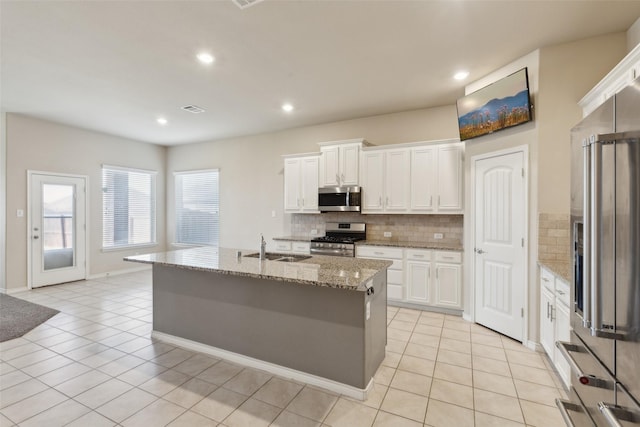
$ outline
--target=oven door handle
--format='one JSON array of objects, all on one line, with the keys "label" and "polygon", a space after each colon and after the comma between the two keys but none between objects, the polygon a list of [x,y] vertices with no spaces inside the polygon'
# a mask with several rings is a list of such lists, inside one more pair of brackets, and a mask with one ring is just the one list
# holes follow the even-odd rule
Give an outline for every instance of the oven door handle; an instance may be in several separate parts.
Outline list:
[{"label": "oven door handle", "polygon": [[569,364],[572,372],[575,374],[580,384],[600,388],[609,389],[613,389],[613,383],[605,379],[599,378],[593,375],[584,373],[570,353],[570,352],[583,353],[589,353],[586,349],[578,345],[566,342],[556,341],[556,346],[559,350],[561,354]]},{"label": "oven door handle", "polygon": [[626,421],[635,424],[640,424],[640,418],[637,413],[635,413],[627,408],[616,405],[603,402],[598,402],[597,406],[610,427],[623,427],[623,424],[619,421]]},{"label": "oven door handle", "polygon": [[556,398],[555,401],[556,405],[560,411],[562,417],[567,427],[576,427],[569,414],[569,410],[576,412],[584,412],[581,406],[575,403],[562,399]]}]

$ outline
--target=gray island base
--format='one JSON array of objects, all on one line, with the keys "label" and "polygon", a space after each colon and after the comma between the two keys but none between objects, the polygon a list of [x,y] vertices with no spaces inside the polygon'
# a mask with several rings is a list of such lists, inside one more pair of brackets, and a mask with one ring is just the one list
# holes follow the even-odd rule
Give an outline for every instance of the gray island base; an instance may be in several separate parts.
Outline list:
[{"label": "gray island base", "polygon": [[293,263],[235,256],[236,250],[211,248],[196,248],[185,250],[129,257],[125,260],[153,264],[153,337],[157,339],[281,376],[321,387],[357,399],[365,400],[372,385],[372,379],[385,356],[386,336],[386,269],[391,262],[320,256]]}]

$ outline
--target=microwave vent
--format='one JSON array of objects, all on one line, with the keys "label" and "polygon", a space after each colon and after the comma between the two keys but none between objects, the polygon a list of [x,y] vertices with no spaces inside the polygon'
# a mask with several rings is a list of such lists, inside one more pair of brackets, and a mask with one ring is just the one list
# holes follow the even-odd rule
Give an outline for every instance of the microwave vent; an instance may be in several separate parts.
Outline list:
[{"label": "microwave vent", "polygon": [[189,112],[196,114],[203,113],[205,110],[195,105],[187,105],[180,108],[182,109]]}]

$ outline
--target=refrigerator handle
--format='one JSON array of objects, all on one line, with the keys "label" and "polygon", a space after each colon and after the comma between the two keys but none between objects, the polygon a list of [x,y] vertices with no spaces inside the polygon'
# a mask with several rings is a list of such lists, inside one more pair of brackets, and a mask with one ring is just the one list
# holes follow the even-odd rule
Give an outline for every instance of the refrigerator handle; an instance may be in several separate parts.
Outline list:
[{"label": "refrigerator handle", "polygon": [[591,221],[591,147],[586,138],[583,141],[583,170],[584,175],[583,182],[583,202],[584,222],[585,226],[583,229],[583,261],[582,265],[583,275],[583,287],[582,291],[583,303],[583,327],[587,328],[591,328],[591,289],[592,287],[590,269],[591,263],[591,231],[590,227]]},{"label": "refrigerator handle", "polygon": [[[616,405],[603,402],[598,402],[597,406],[610,427],[623,427],[622,420],[633,424],[638,424],[640,420],[637,414],[626,408]],[[627,422],[623,425],[628,425]]]},{"label": "refrigerator handle", "polygon": [[[601,259],[600,237],[602,222],[601,208],[602,204],[602,144],[595,139],[595,135],[592,135],[590,142],[591,159],[590,176],[591,195],[589,208],[591,217],[590,228],[590,260],[596,261]],[[590,300],[591,306],[590,327],[592,335],[596,335],[602,324],[600,304],[600,285],[601,281],[600,272],[600,262],[590,262]]]}]

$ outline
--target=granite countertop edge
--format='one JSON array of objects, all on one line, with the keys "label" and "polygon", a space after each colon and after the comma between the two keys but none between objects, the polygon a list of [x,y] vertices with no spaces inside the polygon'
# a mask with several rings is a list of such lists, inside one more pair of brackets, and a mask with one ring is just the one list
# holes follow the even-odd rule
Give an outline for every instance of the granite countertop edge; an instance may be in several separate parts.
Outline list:
[{"label": "granite countertop edge", "polygon": [[571,263],[568,261],[544,261],[538,260],[538,265],[547,269],[551,271],[555,275],[559,277],[568,282],[571,282]]},{"label": "granite countertop edge", "polygon": [[321,236],[280,236],[278,237],[274,237],[271,239],[278,241],[292,241],[305,242],[309,242],[313,239]]},{"label": "granite countertop edge", "polygon": [[463,251],[463,246],[460,244],[452,244],[428,242],[418,242],[396,241],[372,240],[364,240],[356,242],[356,246],[379,246],[398,247],[422,249],[428,249],[450,251]]}]

